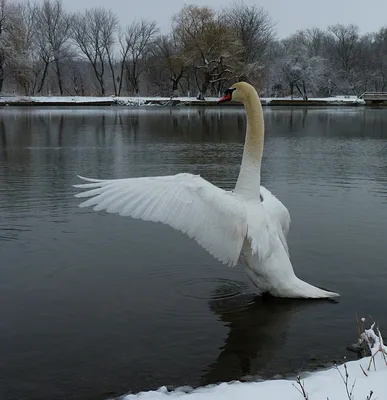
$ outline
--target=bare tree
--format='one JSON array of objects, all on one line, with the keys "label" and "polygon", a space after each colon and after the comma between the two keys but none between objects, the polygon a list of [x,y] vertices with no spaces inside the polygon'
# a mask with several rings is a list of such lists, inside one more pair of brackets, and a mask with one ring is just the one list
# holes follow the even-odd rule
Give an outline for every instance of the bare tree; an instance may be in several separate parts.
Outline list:
[{"label": "bare tree", "polygon": [[169,95],[176,95],[178,90],[179,84],[188,66],[185,63],[183,51],[179,46],[173,34],[171,35],[160,35],[155,41],[152,50],[152,58],[153,62],[148,67],[148,75],[159,87],[169,92]]},{"label": "bare tree", "polygon": [[387,26],[379,30],[374,36],[374,42],[372,45],[372,59],[374,67],[376,83],[375,81],[375,90],[385,91],[387,87]]},{"label": "bare tree", "polygon": [[38,35],[36,36],[37,50],[38,56],[43,65],[42,69],[42,73],[38,75],[40,75],[40,82],[37,89],[37,92],[40,93],[42,92],[47,76],[48,75],[49,67],[53,60],[51,50],[48,44],[44,39],[45,38],[39,35]]},{"label": "bare tree", "polygon": [[105,95],[105,71],[107,59],[111,67],[112,65],[112,48],[114,44],[114,36],[117,26],[117,21],[116,17],[111,10],[106,10],[102,8],[92,8],[84,12],[84,14],[77,14],[72,16],[72,36],[81,51],[91,64],[96,78],[99,84],[101,95]]},{"label": "bare tree", "polygon": [[122,38],[120,38],[121,50],[121,63],[120,78],[119,93],[121,92],[124,70],[126,71],[126,75],[129,91],[131,88],[137,95],[139,92],[139,85],[141,76],[145,70],[145,65],[144,61],[149,54],[151,48],[151,44],[155,37],[158,31],[155,21],[140,20],[142,21],[134,21],[131,25],[127,26],[126,30]]},{"label": "bare tree", "polygon": [[[333,64],[339,67],[340,73],[337,80],[343,81],[346,83],[340,87],[347,91],[354,91],[355,89],[353,73],[356,65],[357,57],[357,46],[359,38],[359,28],[354,25],[345,26],[341,24],[337,24],[329,27],[328,31],[329,31],[333,40],[333,44],[331,49],[333,58],[332,59]],[[339,85],[338,81],[336,85]]]},{"label": "bare tree", "polygon": [[316,28],[306,29],[305,31],[301,31],[304,37],[306,46],[307,46],[308,52],[311,57],[315,56],[322,57],[327,57],[330,51],[330,47],[329,44],[331,41],[327,33],[320,29]]},{"label": "bare tree", "polygon": [[113,13],[109,12],[104,16],[104,22],[101,27],[101,32],[102,46],[105,50],[111,74],[114,92],[115,95],[118,95],[118,91],[115,73],[114,57],[113,54],[115,42],[115,35],[117,31],[118,25],[118,19]]},{"label": "bare tree", "polygon": [[49,64],[53,61],[55,69],[59,91],[62,96],[64,92],[63,87],[61,65],[62,61],[69,55],[69,43],[71,22],[69,17],[62,7],[61,0],[44,0],[36,15],[37,23],[36,25],[39,45],[42,58],[45,64],[45,69],[39,91],[41,91],[46,77]]},{"label": "bare tree", "polygon": [[23,89],[26,95],[31,94],[35,91],[37,80],[37,72],[36,35],[36,16],[38,8],[36,4],[29,1],[16,4],[16,13],[17,17],[13,21],[13,27],[11,35],[11,40],[14,51],[19,55],[13,58],[12,63],[12,71],[11,73],[15,80]]},{"label": "bare tree", "polygon": [[243,48],[240,42],[230,27],[211,9],[207,7],[190,6],[186,6],[177,14],[173,17],[173,31],[181,46],[184,51],[186,62],[195,66],[195,76],[200,94],[200,98],[204,98],[210,85],[214,91],[219,90],[220,86],[215,84],[221,84],[229,79],[233,74],[233,70],[232,61],[237,60]]},{"label": "bare tree", "polygon": [[0,92],[2,91],[5,77],[5,70],[4,72],[9,44],[8,34],[7,30],[9,26],[9,20],[10,16],[8,15],[9,11],[8,6],[6,0],[0,0]]},{"label": "bare tree", "polygon": [[242,0],[238,0],[230,7],[223,10],[222,17],[233,30],[243,46],[243,50],[240,54],[240,61],[243,66],[239,79],[248,79],[250,75],[263,69],[267,62],[267,55],[269,48],[275,37],[274,28],[274,24],[268,13],[262,8],[256,5],[246,5]]},{"label": "bare tree", "polygon": [[324,86],[327,82],[326,60],[319,56],[310,56],[309,42],[304,32],[301,31],[286,39],[283,39],[277,48],[277,52],[274,59],[271,63],[271,71],[274,75],[268,77],[271,82],[271,87],[269,87],[270,95],[279,91],[283,94],[290,94],[293,98],[295,90],[302,96],[304,100],[308,100],[310,95],[324,90]]},{"label": "bare tree", "polygon": [[86,94],[85,81],[84,76],[84,72],[81,70],[84,70],[84,65],[81,65],[85,62],[76,60],[72,60],[69,65],[70,79],[73,86],[73,88],[72,88],[74,92],[77,96],[85,96]]},{"label": "bare tree", "polygon": [[17,36],[15,33],[15,21],[17,17],[17,12],[16,8],[14,4],[10,3],[6,0],[0,0],[0,93],[3,89],[3,86],[6,75],[6,71],[7,65],[11,65],[15,60],[18,55],[18,52],[13,41]]}]

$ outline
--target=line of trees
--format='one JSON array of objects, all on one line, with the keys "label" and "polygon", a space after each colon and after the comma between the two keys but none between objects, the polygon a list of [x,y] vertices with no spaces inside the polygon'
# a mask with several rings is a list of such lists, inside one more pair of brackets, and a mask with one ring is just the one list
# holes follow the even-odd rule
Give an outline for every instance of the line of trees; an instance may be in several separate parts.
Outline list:
[{"label": "line of trees", "polygon": [[81,13],[71,14],[65,10],[60,0],[44,0],[42,4],[29,0],[0,0],[0,93],[6,94],[15,93],[29,95],[159,95],[168,96],[189,94],[201,97],[217,95],[236,80],[246,80],[257,86],[265,96],[327,96],[337,94],[358,95],[368,90],[387,91],[387,26],[377,32],[360,36],[358,26],[337,24],[325,30],[317,29],[301,30],[284,39],[277,39],[273,21],[264,9],[255,5],[247,5],[240,0],[221,10],[187,4],[173,16],[169,33],[161,33],[155,21],[143,20],[130,22],[126,27],[120,26],[117,16],[107,8],[90,8]]}]

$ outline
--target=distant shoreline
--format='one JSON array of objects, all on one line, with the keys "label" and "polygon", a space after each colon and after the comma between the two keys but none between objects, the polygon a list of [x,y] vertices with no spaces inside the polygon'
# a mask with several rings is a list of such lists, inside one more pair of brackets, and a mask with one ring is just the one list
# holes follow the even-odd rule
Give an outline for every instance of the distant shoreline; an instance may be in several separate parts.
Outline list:
[{"label": "distant shoreline", "polygon": [[[69,96],[53,96],[49,97],[37,96],[0,96],[0,106],[6,107],[9,106],[119,106],[123,107],[134,106],[169,106],[180,107],[185,106],[202,106],[204,107],[217,105],[217,98],[209,97],[204,100],[198,100],[193,97],[178,97],[174,98],[160,97],[117,97],[113,96],[109,97]],[[351,97],[339,96],[338,97],[322,98],[312,98],[308,100],[285,98],[261,98],[262,106],[311,106],[334,107],[343,106],[347,107],[362,106],[366,105],[365,101],[354,96]],[[241,104],[229,102],[223,104],[231,106],[241,106]]]}]

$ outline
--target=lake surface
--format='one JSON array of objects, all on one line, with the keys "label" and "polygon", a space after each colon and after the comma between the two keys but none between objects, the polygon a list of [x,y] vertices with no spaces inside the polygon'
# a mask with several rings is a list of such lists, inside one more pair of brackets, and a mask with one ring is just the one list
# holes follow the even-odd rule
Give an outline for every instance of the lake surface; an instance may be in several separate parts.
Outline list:
[{"label": "lake surface", "polygon": [[221,187],[231,189],[237,177],[243,147],[245,123],[243,109],[230,107],[201,109],[189,108],[9,108],[0,109],[0,398],[7,400],[106,399],[132,391],[155,389],[163,385],[201,385],[236,379],[249,375],[272,376],[317,368],[325,363],[354,357],[345,347],[356,340],[356,315],[376,318],[387,333],[386,303],[387,299],[387,110],[358,108],[334,109],[265,108],[266,136],[262,183],[276,194],[289,209],[292,219],[289,241],[293,264],[297,274],[309,282],[341,293],[340,302],[291,301],[257,297],[241,266],[229,268],[219,263],[193,241],[168,227],[79,208],[72,184],[79,183],[76,174],[92,177],[111,178],[174,174],[180,172],[198,173]]}]

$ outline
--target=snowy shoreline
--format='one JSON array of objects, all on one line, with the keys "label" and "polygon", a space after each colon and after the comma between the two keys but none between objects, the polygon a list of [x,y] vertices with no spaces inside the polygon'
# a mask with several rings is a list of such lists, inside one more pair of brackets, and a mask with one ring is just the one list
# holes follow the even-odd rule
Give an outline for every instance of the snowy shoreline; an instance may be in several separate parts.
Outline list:
[{"label": "snowy shoreline", "polygon": [[[67,96],[0,96],[0,106],[69,106],[73,105],[80,106],[213,106],[217,105],[218,98],[209,97],[204,100],[198,100],[194,97],[177,97],[173,98],[163,97],[117,97],[113,96],[107,97]],[[354,96],[335,96],[337,97],[319,98],[311,98],[307,100],[300,98],[292,98],[288,97],[282,98],[261,98],[262,105],[267,106],[344,106],[354,106],[365,105],[365,101]],[[238,106],[240,104],[232,103],[228,103],[228,105]]]},{"label": "snowy shoreline", "polygon": [[[254,382],[246,382],[236,381],[207,386],[193,389],[188,386],[184,386],[170,391],[164,386],[157,390],[124,395],[118,398],[125,400],[132,400],[136,399],[147,400],[179,399],[196,400],[218,399],[227,400],[243,399],[248,400],[264,399],[279,400],[301,400],[306,398],[309,400],[348,399],[347,389],[354,392],[352,399],[367,400],[371,399],[387,400],[387,367],[382,354],[380,353],[375,356],[376,371],[373,364],[368,372],[368,367],[371,357],[367,357],[323,370],[312,372],[306,372],[301,374],[300,382],[304,388],[307,398],[300,393],[301,387],[296,379],[276,379]],[[346,370],[348,374],[348,380],[346,385]],[[373,395],[370,397],[371,391]]]},{"label": "snowy shoreline", "polygon": [[215,399],[230,400],[240,399],[247,400],[265,399],[278,400],[322,400],[345,399],[352,400],[356,399],[363,400],[387,400],[387,348],[384,344],[380,331],[373,323],[370,329],[365,329],[359,336],[358,346],[368,347],[370,356],[348,362],[315,372],[305,372],[293,379],[276,379],[254,382],[246,382],[236,381],[207,386],[193,389],[187,386],[178,388],[174,390],[169,390],[164,386],[154,391],[141,392],[136,394],[129,394],[119,397],[123,400],[132,400],[136,399],[149,400],[176,399],[199,400]]}]

